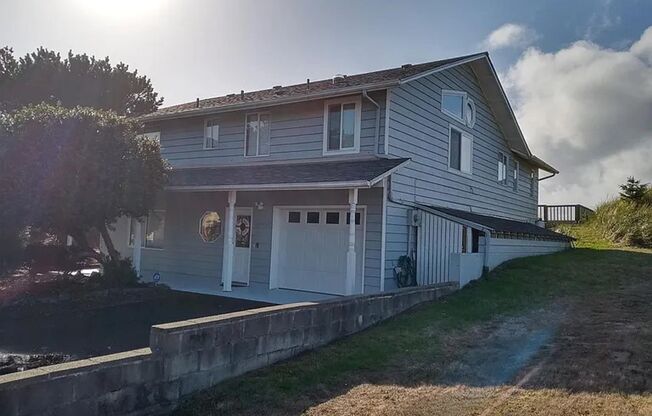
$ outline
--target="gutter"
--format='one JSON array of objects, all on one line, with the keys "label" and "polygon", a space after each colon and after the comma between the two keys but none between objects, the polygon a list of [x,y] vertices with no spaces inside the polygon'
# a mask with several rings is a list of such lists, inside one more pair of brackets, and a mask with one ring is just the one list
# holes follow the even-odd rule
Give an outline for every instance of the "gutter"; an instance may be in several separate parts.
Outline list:
[{"label": "gutter", "polygon": [[544,181],[544,180],[552,178],[557,175],[555,174],[557,173],[551,173],[551,174],[542,178],[537,179],[538,182]]},{"label": "gutter", "polygon": [[380,105],[374,100],[369,96],[365,88],[362,92],[363,97],[365,98],[376,107],[376,113],[375,136],[375,145],[374,154],[376,155],[380,154],[378,150],[380,142],[379,132],[380,128]]}]

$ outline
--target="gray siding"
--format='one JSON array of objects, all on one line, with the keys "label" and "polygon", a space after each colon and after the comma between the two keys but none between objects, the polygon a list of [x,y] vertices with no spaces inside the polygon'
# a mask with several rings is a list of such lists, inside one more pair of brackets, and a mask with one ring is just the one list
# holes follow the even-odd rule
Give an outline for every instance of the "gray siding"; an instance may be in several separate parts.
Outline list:
[{"label": "gray siding", "polygon": [[[513,259],[523,257],[549,254],[570,248],[569,242],[557,241],[525,240],[515,239],[510,239],[492,238],[490,242],[488,265],[491,270],[504,262]],[[480,250],[484,252],[485,243],[484,238],[481,237]]]},{"label": "gray siding", "polygon": [[[392,176],[393,197],[400,200],[474,211],[485,214],[529,221],[536,220],[537,193],[535,188],[534,197],[530,195],[529,171],[530,167],[525,161],[520,161],[518,192],[513,192],[511,170],[514,157],[509,150],[500,130],[471,69],[467,66],[461,66],[428,76],[403,85],[392,90],[390,96],[389,146],[391,156],[412,158],[411,165]],[[448,170],[449,124],[461,129],[473,135],[472,175],[462,174]],[[474,128],[470,129],[440,111],[441,89],[466,91],[476,104],[477,120]],[[511,157],[507,185],[497,183],[497,158],[500,150]]]},{"label": "gray siding", "polygon": [[[270,156],[244,157],[244,146],[245,117],[249,112],[238,111],[207,117],[174,120],[148,125],[147,130],[161,132],[161,147],[163,156],[175,167],[207,166],[246,163],[264,163],[272,161],[330,158],[336,156],[323,156],[324,100],[317,100],[268,108],[260,110],[271,114],[271,127]],[[360,155],[373,155],[375,151],[376,107],[362,97]],[[216,149],[203,150],[204,121],[208,119],[217,120],[220,126],[219,140]],[[384,138],[385,101],[385,91],[380,91],[369,94],[381,107],[379,136],[382,144]],[[351,157],[356,155],[338,156],[339,157]]]},{"label": "gray siding", "polygon": [[[165,206],[166,214],[164,249],[142,249],[141,273],[146,281],[150,281],[153,272],[160,272],[163,282],[172,276],[176,280],[185,277],[192,279],[202,278],[213,283],[210,287],[217,287],[221,281],[223,242],[223,236],[213,243],[204,243],[198,233],[200,216],[206,211],[218,211],[224,220],[227,203],[226,192],[206,192],[202,193],[167,193]],[[273,207],[283,205],[311,206],[326,205],[348,205],[348,191],[343,190],[323,191],[238,192],[236,207],[253,207],[255,202],[263,202],[264,206],[262,210],[253,209],[253,222],[250,273],[250,284],[267,286],[269,281],[272,234]],[[366,206],[365,267],[364,288],[365,294],[379,291],[380,283],[381,200],[382,196],[382,188],[360,190],[358,204]],[[120,221],[113,234],[118,238],[124,237],[126,243],[126,221]],[[131,249],[127,249],[122,255],[131,256]]]}]

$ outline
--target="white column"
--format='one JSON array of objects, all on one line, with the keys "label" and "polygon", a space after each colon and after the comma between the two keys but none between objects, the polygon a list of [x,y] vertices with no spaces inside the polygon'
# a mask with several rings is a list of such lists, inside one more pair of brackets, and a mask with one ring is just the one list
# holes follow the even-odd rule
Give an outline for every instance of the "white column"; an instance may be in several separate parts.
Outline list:
[{"label": "white column", "polygon": [[134,232],[134,238],[132,260],[132,264],[136,272],[139,277],[141,276],[141,264],[142,242],[142,224],[140,219],[136,219],[135,223]]},{"label": "white column", "polygon": [[349,189],[349,215],[350,219],[349,224],[349,235],[347,255],[346,291],[347,294],[353,294],[355,290],[356,268],[356,259],[355,242],[356,230],[355,217],[358,200],[358,188]]},{"label": "white column", "polygon": [[384,178],[383,181],[382,203],[382,207],[381,238],[381,242],[380,265],[380,286],[379,290],[384,293],[385,287],[386,249],[386,239],[387,205],[387,194],[388,178]]},{"label": "white column", "polygon": [[228,191],[228,203],[226,224],[225,227],[226,231],[224,240],[223,257],[222,277],[223,285],[223,291],[232,291],[233,261],[235,240],[234,236],[235,228],[235,213],[236,191]]}]

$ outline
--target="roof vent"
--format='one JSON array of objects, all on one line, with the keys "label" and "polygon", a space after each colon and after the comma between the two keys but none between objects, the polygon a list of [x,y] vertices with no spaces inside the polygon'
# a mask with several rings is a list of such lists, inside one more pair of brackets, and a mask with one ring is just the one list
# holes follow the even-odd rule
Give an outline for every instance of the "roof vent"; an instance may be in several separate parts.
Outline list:
[{"label": "roof vent", "polygon": [[235,93],[231,93],[226,95],[228,96],[226,97],[233,97],[237,95]]},{"label": "roof vent", "polygon": [[243,99],[244,99],[244,90],[241,90],[240,94],[240,98]]},{"label": "roof vent", "polygon": [[281,85],[277,85],[273,87],[274,90],[278,90],[282,88],[282,87]]},{"label": "roof vent", "polygon": [[346,76],[347,75],[341,74],[337,74],[333,76],[332,81],[333,84],[337,84],[342,82],[345,80]]},{"label": "roof vent", "polygon": [[200,106],[200,100],[198,97],[196,100],[196,108],[199,108]]},{"label": "roof vent", "polygon": [[412,67],[412,64],[408,64],[410,63],[406,64],[403,64],[401,67],[401,69],[407,69]]}]

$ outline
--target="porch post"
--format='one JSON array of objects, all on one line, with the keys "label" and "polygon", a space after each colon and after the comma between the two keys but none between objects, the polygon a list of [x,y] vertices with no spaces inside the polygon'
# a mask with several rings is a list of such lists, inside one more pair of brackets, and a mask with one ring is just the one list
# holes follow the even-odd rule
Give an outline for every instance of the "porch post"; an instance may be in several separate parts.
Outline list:
[{"label": "porch post", "polygon": [[140,278],[141,274],[141,269],[142,237],[142,224],[140,218],[135,220],[134,234],[134,238],[132,258],[132,265],[135,269],[136,273]]},{"label": "porch post", "polygon": [[226,223],[226,232],[223,250],[223,265],[222,269],[223,291],[232,291],[233,262],[234,250],[235,213],[236,191],[228,191],[228,209]]},{"label": "porch post", "polygon": [[356,259],[355,242],[356,230],[355,217],[358,200],[358,188],[354,188],[349,190],[349,218],[350,216],[349,225],[349,235],[347,257],[346,289],[346,294],[353,294],[355,290],[356,266]]}]

